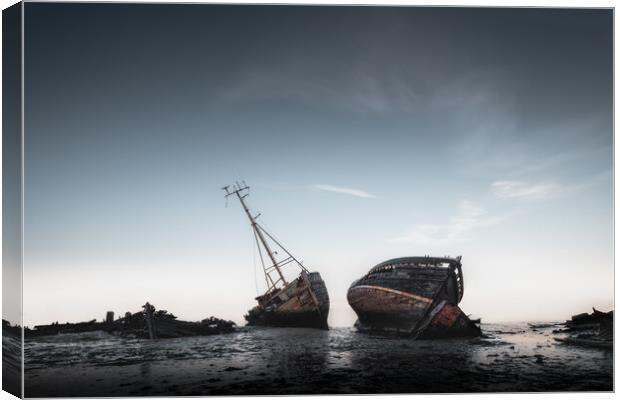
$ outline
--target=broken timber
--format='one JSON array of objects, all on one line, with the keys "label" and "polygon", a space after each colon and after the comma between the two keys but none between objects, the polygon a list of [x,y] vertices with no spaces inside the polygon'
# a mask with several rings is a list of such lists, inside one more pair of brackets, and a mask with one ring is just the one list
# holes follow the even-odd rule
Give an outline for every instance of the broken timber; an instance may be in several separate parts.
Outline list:
[{"label": "broken timber", "polygon": [[110,311],[106,315],[106,319],[102,322],[98,322],[94,319],[86,322],[58,324],[58,322],[47,325],[38,325],[33,329],[25,328],[24,332],[26,337],[34,337],[67,333],[77,333],[97,331],[102,331],[121,336],[128,336],[148,339],[165,338],[220,334],[234,331],[235,326],[234,322],[211,317],[198,322],[183,321],[177,320],[177,317],[165,310],[156,310],[154,306],[147,302],[141,311],[134,313],[127,312],[124,317],[110,321],[113,316]]},{"label": "broken timber", "polygon": [[572,316],[570,320],[566,321],[564,324],[566,328],[562,330],[554,330],[553,333],[566,333],[567,337],[556,337],[555,340],[564,344],[607,349],[613,349],[613,319],[614,314],[613,310],[608,312],[602,312],[593,308],[592,314],[583,313]]}]

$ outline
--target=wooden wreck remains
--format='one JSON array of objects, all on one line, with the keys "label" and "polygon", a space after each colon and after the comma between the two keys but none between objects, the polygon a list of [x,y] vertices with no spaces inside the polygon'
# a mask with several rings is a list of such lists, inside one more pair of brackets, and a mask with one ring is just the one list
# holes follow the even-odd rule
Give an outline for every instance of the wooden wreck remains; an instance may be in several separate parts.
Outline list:
[{"label": "wooden wreck remains", "polygon": [[[257,222],[258,215],[253,215],[247,205],[245,199],[249,193],[249,188],[245,183],[241,184],[237,182],[234,186],[224,186],[225,197],[236,196],[250,222],[258,250],[264,274],[267,289],[265,293],[255,298],[258,304],[245,315],[248,325],[288,327],[302,327],[324,329],[328,329],[329,297],[325,284],[318,272],[310,272],[279,242]],[[288,281],[283,273],[283,267],[291,265],[296,266],[300,271],[299,276]]]},{"label": "wooden wreck remains", "polygon": [[78,333],[94,331],[102,331],[116,335],[150,339],[163,338],[170,338],[218,334],[232,332],[235,327],[234,322],[212,317],[195,322],[178,320],[176,316],[164,310],[156,310],[154,306],[147,302],[142,308],[144,310],[135,313],[127,312],[124,317],[113,320],[113,312],[108,312],[105,319],[101,322],[94,320],[75,323],[54,323],[47,325],[37,325],[33,329],[25,328],[24,332],[26,337],[33,337],[71,333]]},{"label": "wooden wreck remains", "polygon": [[378,331],[404,333],[419,338],[439,338],[477,336],[482,333],[476,322],[469,319],[458,306],[464,294],[464,283],[460,256],[455,258],[426,257],[408,257],[392,259],[381,263],[374,267],[364,276],[353,283],[347,293],[348,302],[359,317],[355,325],[359,331]]},{"label": "wooden wreck remains", "polygon": [[565,329],[552,331],[555,333],[564,333],[568,335],[562,337],[555,337],[556,341],[571,345],[602,348],[607,349],[613,349],[613,342],[614,336],[613,329],[614,311],[602,312],[593,308],[592,314],[584,313],[574,315],[564,323]]}]

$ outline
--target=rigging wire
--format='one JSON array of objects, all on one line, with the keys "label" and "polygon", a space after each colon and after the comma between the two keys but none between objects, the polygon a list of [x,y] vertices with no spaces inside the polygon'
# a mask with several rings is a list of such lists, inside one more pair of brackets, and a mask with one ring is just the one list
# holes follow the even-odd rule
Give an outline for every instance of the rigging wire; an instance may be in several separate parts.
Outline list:
[{"label": "rigging wire", "polygon": [[307,268],[303,265],[303,260],[300,261],[295,258],[292,254],[292,252],[290,252],[281,245],[279,240],[278,239],[275,235],[271,234],[272,231],[266,224],[262,223],[261,225],[260,223],[260,228],[268,237],[273,243],[290,256],[293,257],[294,260],[302,270],[306,270],[307,272]]},{"label": "rigging wire", "polygon": [[[266,230],[263,226],[258,224],[255,220],[260,216],[260,212],[255,216],[250,217],[256,225],[253,228],[254,237],[259,255],[261,259],[262,268],[265,275],[266,284],[268,289],[276,285],[281,278],[285,283],[286,281],[282,272],[278,269],[280,276],[280,278],[274,281],[265,264],[259,241],[259,235],[261,236],[261,240],[264,240],[258,231],[259,230],[266,234],[273,244],[275,244],[279,249],[283,251],[300,266],[302,270],[306,270],[302,263],[297,260],[294,256],[281,245],[277,239]],[[276,250],[269,254],[268,248],[264,248],[270,258],[273,260],[275,268],[278,268],[279,262],[274,258],[279,254]],[[256,256],[254,251],[253,254],[253,258],[255,281],[255,287],[258,296],[258,287],[256,274]],[[252,209],[249,201],[246,200],[244,205],[250,213]],[[248,189],[248,193],[242,197],[244,198],[249,194],[249,187]],[[245,202],[241,199],[242,204]]]}]

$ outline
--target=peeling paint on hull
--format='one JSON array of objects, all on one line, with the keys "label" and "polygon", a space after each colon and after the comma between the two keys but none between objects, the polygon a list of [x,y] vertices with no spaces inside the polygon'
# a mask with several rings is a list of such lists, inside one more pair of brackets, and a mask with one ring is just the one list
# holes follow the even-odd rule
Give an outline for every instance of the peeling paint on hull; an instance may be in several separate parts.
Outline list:
[{"label": "peeling paint on hull", "polygon": [[446,301],[442,301],[433,308],[422,324],[420,324],[416,333],[416,337],[420,339],[433,339],[446,338],[465,337],[480,336],[481,332],[479,326],[470,320],[457,305],[450,304]]},{"label": "peeling paint on hull", "polygon": [[432,302],[431,299],[383,287],[363,285],[351,288],[348,292],[347,297],[349,303],[358,316],[357,328],[361,330],[389,330],[410,332],[414,330],[417,324],[425,315]]}]

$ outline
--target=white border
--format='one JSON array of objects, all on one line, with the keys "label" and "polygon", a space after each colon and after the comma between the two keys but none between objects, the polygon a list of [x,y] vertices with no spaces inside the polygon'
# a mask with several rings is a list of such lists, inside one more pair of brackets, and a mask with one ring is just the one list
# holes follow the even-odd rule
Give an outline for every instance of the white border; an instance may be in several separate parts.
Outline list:
[{"label": "white border", "polygon": [[[392,5],[437,6],[503,7],[548,7],[571,8],[615,8],[615,1],[590,0],[586,1],[571,0],[517,1],[495,1],[489,0],[467,1],[462,0],[436,1],[375,0],[371,2],[346,0],[331,1],[327,0],[303,1],[295,0],[283,1],[273,0],[269,1],[253,0],[236,1],[232,0],[217,0],[206,2],[163,0],[136,0],[127,2],[138,3],[180,3],[203,4],[207,3],[228,4],[301,4],[328,5],[381,5],[388,6]],[[480,397],[486,399],[500,399],[504,398],[517,399],[527,399],[533,396],[537,399],[580,399],[584,397],[597,399],[612,398],[615,394],[597,393],[585,393],[580,392],[576,393],[509,394],[471,394],[457,395],[468,399]],[[24,97],[24,83],[22,79],[22,207],[22,264],[24,260],[23,247],[23,240],[24,160],[24,117],[23,113]],[[452,398],[456,395],[379,395],[373,397],[384,399],[396,396],[401,397],[411,397],[415,399],[439,399]],[[614,19],[614,77],[618,72],[618,68],[615,62],[615,49],[619,38]],[[620,147],[615,139],[615,118],[618,114],[618,107],[614,101],[614,156]],[[614,221],[615,221],[615,210],[619,204],[618,198],[615,194],[615,190],[617,186],[614,161]],[[614,353],[614,388],[618,387],[618,377],[615,373],[615,366],[618,360],[618,355]],[[13,5],[17,1],[5,0],[0,0],[0,4],[3,9]],[[22,14],[22,78],[23,76],[24,49],[23,36],[24,23]],[[5,392],[0,392],[0,400],[15,399],[11,395]],[[367,396],[350,395],[345,397],[358,399],[367,398]],[[241,399],[244,397],[230,396],[220,397],[224,399]],[[615,288],[618,289],[618,277],[614,273]],[[322,399],[335,396],[312,396],[312,398]],[[159,399],[162,397],[140,397],[140,399]],[[617,87],[617,82],[614,78],[614,99]],[[119,3],[123,1],[102,1],[102,3]],[[276,398],[282,396],[260,396],[264,398]],[[616,238],[616,226],[614,222],[614,239]],[[23,265],[22,267],[22,294],[23,292]],[[64,2],[81,2],[79,1],[69,0]],[[0,142],[0,162],[1,160],[1,140]],[[23,300],[22,302],[22,317],[23,315]],[[23,347],[22,349],[22,363],[23,361]],[[178,397],[164,397],[168,399]]]}]

